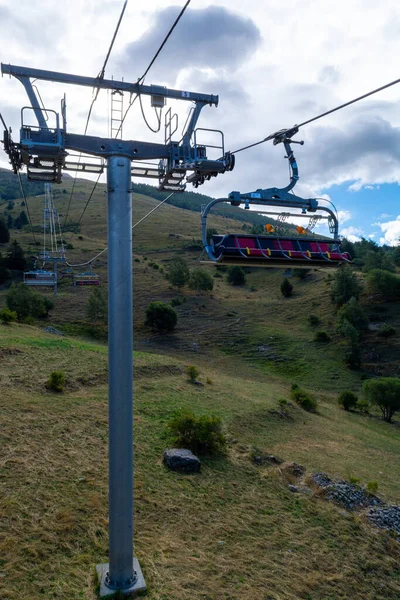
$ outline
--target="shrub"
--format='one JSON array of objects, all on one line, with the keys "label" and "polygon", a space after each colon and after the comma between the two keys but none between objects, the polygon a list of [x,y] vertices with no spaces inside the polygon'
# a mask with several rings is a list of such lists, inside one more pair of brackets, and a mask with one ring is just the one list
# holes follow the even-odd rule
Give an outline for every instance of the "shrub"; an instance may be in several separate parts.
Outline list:
[{"label": "shrub", "polygon": [[173,330],[177,323],[178,317],[176,311],[169,305],[162,302],[151,302],[146,309],[146,315],[145,326],[151,327],[153,330],[157,330],[160,332],[168,332]]},{"label": "shrub", "polygon": [[218,271],[216,271],[213,276],[215,278],[222,278],[221,272],[220,274]]},{"label": "shrub", "polygon": [[291,390],[291,398],[303,409],[309,412],[316,412],[317,408],[317,403],[315,399],[311,397],[308,393],[301,389],[297,384],[293,384]]},{"label": "shrub", "polygon": [[222,430],[222,426],[221,419],[214,415],[209,415],[197,416],[192,412],[188,410],[178,412],[169,422],[168,425],[170,431],[174,438],[174,444],[178,447],[182,447],[190,450],[197,454],[214,454],[223,451],[226,445],[226,438]]},{"label": "shrub", "polygon": [[367,330],[369,321],[367,316],[365,312],[358,302],[354,296],[349,301],[340,308],[338,312],[338,318],[337,322],[339,331],[341,330],[341,326],[345,320],[349,322],[354,327],[359,331]]},{"label": "shrub", "polygon": [[330,341],[331,339],[329,335],[324,330],[316,332],[314,337],[314,341],[320,343],[326,343]]},{"label": "shrub", "polygon": [[350,476],[349,478],[349,482],[353,485],[358,485],[360,483],[360,479],[356,477]]},{"label": "shrub", "polygon": [[368,401],[360,399],[359,399],[356,404],[356,410],[357,410],[361,413],[365,414],[369,414],[370,410],[370,406]]},{"label": "shrub", "polygon": [[384,324],[378,331],[378,336],[380,336],[386,338],[396,335],[396,331],[395,328],[387,324]]},{"label": "shrub", "polygon": [[170,282],[172,286],[179,288],[183,287],[188,283],[190,275],[189,269],[184,259],[180,257],[174,259],[171,264],[167,267],[166,278]]},{"label": "shrub", "polygon": [[6,304],[9,309],[16,312],[18,320],[22,322],[28,317],[38,318],[47,316],[50,310],[54,307],[54,303],[37,292],[28,287],[22,283],[11,285],[6,297]]},{"label": "shrub", "polygon": [[293,292],[293,286],[289,281],[287,278],[285,278],[282,283],[280,287],[281,292],[284,297],[288,297],[292,296]]},{"label": "shrub", "polygon": [[213,278],[210,273],[203,269],[195,269],[190,273],[189,285],[190,289],[193,289],[199,291],[212,291],[214,284]]},{"label": "shrub", "polygon": [[241,267],[237,266],[232,266],[228,268],[227,281],[232,284],[230,285],[237,286],[242,286],[245,284],[246,280],[245,273],[243,269]]},{"label": "shrub", "polygon": [[9,230],[3,218],[0,218],[0,242],[1,244],[8,243],[10,238],[10,235]]},{"label": "shrub", "polygon": [[51,374],[46,386],[49,389],[55,392],[60,393],[64,391],[65,381],[65,376],[63,372],[61,371],[55,371],[51,373]]},{"label": "shrub", "polygon": [[208,377],[207,376],[206,382],[208,385],[212,385],[213,383],[213,381]]},{"label": "shrub", "polygon": [[12,322],[17,320],[17,313],[14,311],[9,310],[8,308],[3,308],[5,309],[0,310],[0,321],[4,324],[8,324]]},{"label": "shrub", "polygon": [[350,266],[346,264],[341,267],[336,271],[332,281],[331,296],[331,300],[338,308],[347,302],[353,297],[358,299],[362,289],[362,287]]},{"label": "shrub", "polygon": [[315,326],[320,324],[320,318],[317,316],[313,314],[310,314],[308,318],[309,323],[311,326]]},{"label": "shrub", "polygon": [[107,295],[105,289],[97,286],[92,288],[86,305],[86,315],[93,325],[99,321],[107,325],[108,317],[108,308]]},{"label": "shrub", "polygon": [[381,378],[372,379],[365,381],[363,385],[363,391],[366,398],[368,400],[379,407],[383,415],[385,421],[390,422],[395,412],[400,409],[400,378],[386,377],[379,377]]},{"label": "shrub", "polygon": [[186,370],[186,372],[191,382],[194,383],[196,380],[199,374],[199,372],[197,368],[193,365],[189,365]]},{"label": "shrub", "polygon": [[10,247],[5,260],[5,265],[8,269],[13,270],[24,270],[26,266],[26,261],[24,252],[17,240],[14,240],[10,246]]},{"label": "shrub", "polygon": [[400,277],[391,272],[379,269],[375,269],[366,274],[367,285],[369,292],[378,294],[386,301],[395,301],[400,299]]},{"label": "shrub", "polygon": [[72,243],[67,243],[66,245],[66,249],[69,250],[75,249],[74,248],[74,247]]},{"label": "shrub", "polygon": [[344,359],[345,364],[350,368],[358,369],[361,364],[361,347],[359,341],[360,334],[358,330],[346,319],[344,319],[340,326],[340,330],[343,335],[347,338],[348,344],[345,354]]},{"label": "shrub", "polygon": [[179,297],[176,297],[171,300],[170,305],[173,307],[179,306],[184,303],[184,299]]},{"label": "shrub", "polygon": [[372,481],[367,483],[367,488],[368,492],[372,494],[376,494],[378,490],[378,484],[376,481]]},{"label": "shrub", "polygon": [[338,400],[339,404],[346,410],[349,410],[356,407],[358,401],[358,397],[353,392],[349,391],[344,391],[339,395]]},{"label": "shrub", "polygon": [[298,278],[302,280],[306,278],[310,272],[310,269],[306,269],[296,268],[294,269],[293,270],[293,275]]},{"label": "shrub", "polygon": [[0,264],[0,284],[2,284],[9,280],[11,276],[11,274],[10,270],[5,267],[4,265]]}]

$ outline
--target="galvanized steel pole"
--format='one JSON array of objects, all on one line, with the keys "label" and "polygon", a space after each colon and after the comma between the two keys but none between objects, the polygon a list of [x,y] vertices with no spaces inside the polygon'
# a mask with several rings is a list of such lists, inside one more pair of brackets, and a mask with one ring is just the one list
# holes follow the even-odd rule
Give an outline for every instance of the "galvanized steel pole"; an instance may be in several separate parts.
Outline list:
[{"label": "galvanized steel pole", "polygon": [[133,568],[133,311],[132,288],[132,209],[130,159],[122,156],[110,156],[108,160],[107,174],[108,182],[108,248],[109,254],[108,277],[109,406],[109,582],[111,587],[123,589],[133,584]]},{"label": "galvanized steel pole", "polygon": [[130,157],[110,155],[108,159],[107,170],[108,202],[108,318],[109,382],[109,563],[97,567],[100,580],[100,596],[106,596],[116,589],[126,594],[144,591],[146,587],[139,564],[133,553],[133,305],[132,282],[132,226],[131,161]]}]

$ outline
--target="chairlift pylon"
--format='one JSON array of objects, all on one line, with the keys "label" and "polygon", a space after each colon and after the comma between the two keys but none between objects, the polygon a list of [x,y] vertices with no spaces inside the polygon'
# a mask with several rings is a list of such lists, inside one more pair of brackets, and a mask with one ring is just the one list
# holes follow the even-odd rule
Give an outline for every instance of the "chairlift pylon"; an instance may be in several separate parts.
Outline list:
[{"label": "chairlift pylon", "polygon": [[[336,267],[344,263],[351,263],[351,256],[347,253],[342,253],[340,249],[339,226],[337,215],[331,208],[319,204],[316,198],[303,199],[292,192],[299,178],[298,167],[291,145],[293,143],[303,144],[305,142],[295,142],[290,138],[299,131],[296,126],[289,130],[282,130],[271,136],[275,145],[283,142],[289,163],[291,176],[289,184],[283,188],[258,189],[254,192],[242,194],[237,191],[231,192],[228,197],[213,200],[201,211],[202,227],[202,242],[209,260],[199,260],[203,263],[214,264],[226,264],[243,266],[312,268],[313,267]],[[218,203],[228,203],[237,207],[243,204],[245,209],[250,209],[250,206],[275,207],[283,207],[281,212],[267,210],[262,213],[274,216],[274,224],[266,223],[266,235],[237,234],[213,235],[212,240],[207,240],[207,218],[211,209]],[[285,225],[289,217],[307,218],[309,222],[306,227],[298,226],[295,234]],[[320,222],[326,220],[332,238],[313,235],[313,229]]]}]

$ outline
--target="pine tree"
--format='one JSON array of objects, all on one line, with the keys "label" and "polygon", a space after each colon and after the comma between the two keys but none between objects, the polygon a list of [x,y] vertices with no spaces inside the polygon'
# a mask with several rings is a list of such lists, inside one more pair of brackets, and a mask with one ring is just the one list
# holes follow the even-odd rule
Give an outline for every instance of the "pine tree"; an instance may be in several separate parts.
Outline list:
[{"label": "pine tree", "polygon": [[3,218],[0,218],[0,242],[1,244],[8,243],[10,238],[10,234],[6,224]]}]

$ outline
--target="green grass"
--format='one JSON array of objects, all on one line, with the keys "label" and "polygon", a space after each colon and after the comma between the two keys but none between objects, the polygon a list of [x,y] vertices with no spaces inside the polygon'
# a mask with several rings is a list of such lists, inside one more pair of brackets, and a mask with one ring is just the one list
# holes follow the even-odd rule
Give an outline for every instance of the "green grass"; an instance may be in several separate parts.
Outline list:
[{"label": "green grass", "polygon": [[[318,498],[297,496],[290,492],[278,469],[254,467],[250,457],[253,447],[305,465],[308,471],[325,470],[334,477],[358,476],[364,484],[375,479],[384,498],[398,502],[400,493],[399,465],[400,441],[397,428],[375,417],[366,417],[340,410],[332,393],[319,393],[319,414],[311,415],[294,406],[292,421],[282,419],[271,413],[280,397],[289,396],[289,385],[276,375],[269,378],[240,360],[221,357],[211,366],[207,359],[191,360],[200,370],[199,380],[213,379],[213,386],[196,387],[187,382],[185,360],[141,351],[134,356],[137,370],[135,408],[135,549],[149,586],[149,600],[253,600],[257,598],[317,599],[336,598],[383,600],[399,598],[398,545],[389,534],[377,532],[356,515],[349,515]],[[0,359],[2,486],[5,491],[0,507],[3,525],[0,538],[3,596],[8,600],[40,598],[94,599],[93,565],[107,560],[107,398],[105,346],[71,338],[55,338],[33,327],[14,325],[0,328],[2,347],[15,350]],[[189,477],[166,471],[161,462],[162,452],[168,446],[167,423],[173,412],[185,406],[200,414],[213,412],[222,418],[230,440],[227,456],[204,459],[200,476]],[[61,396],[47,392],[42,384],[53,369],[67,372],[67,389]],[[9,384],[16,375],[18,383]]]},{"label": "green grass", "polygon": [[[165,205],[134,232],[134,294],[135,352],[135,545],[149,588],[148,600],[331,600],[399,600],[399,545],[389,534],[375,531],[360,516],[347,514],[317,497],[295,496],[278,469],[256,467],[250,459],[255,448],[304,465],[309,473],[320,469],[335,477],[378,482],[378,495],[398,504],[400,496],[399,469],[400,441],[398,423],[389,426],[376,414],[366,416],[339,409],[337,394],[346,388],[360,394],[363,373],[347,369],[343,363],[344,345],[335,328],[335,314],[329,299],[329,283],[324,272],[314,271],[303,281],[293,278],[294,295],[286,299],[280,294],[281,271],[253,269],[244,288],[231,287],[223,277],[216,279],[212,295],[173,289],[161,272],[148,265],[153,261],[164,267],[179,254],[194,268],[200,252],[184,250],[200,237],[200,214]],[[57,599],[75,600],[95,598],[94,564],[107,561],[107,355],[105,327],[93,330],[84,313],[90,289],[73,288],[69,282],[62,282],[52,315],[34,327],[20,325],[0,326],[0,484],[5,491],[0,503],[0,587],[0,597],[9,600]],[[226,457],[204,459],[200,476],[184,477],[164,470],[161,453],[169,444],[167,421],[180,407],[220,416],[231,441]],[[105,187],[99,186],[85,215],[80,233],[66,233],[65,237],[75,248],[68,253],[71,263],[92,256],[106,245]],[[400,361],[399,336],[383,341],[374,330],[362,339],[364,369],[369,374],[391,374]],[[154,334],[143,325],[145,309],[150,301],[169,302],[179,294],[187,300],[176,308],[179,317],[177,329],[167,336]],[[296,406],[290,409],[291,420],[276,415],[279,398],[289,399],[291,383],[297,383],[318,399],[318,414],[309,414]],[[78,179],[69,218],[77,222],[91,185]],[[54,369],[66,373],[66,386],[63,395],[47,392],[45,383]],[[314,313],[333,341],[322,347],[313,341],[315,333],[307,318]],[[158,203],[145,196],[134,195],[134,222],[143,216]],[[396,305],[385,305],[384,320],[400,332],[400,315]],[[42,222],[43,196],[29,199],[33,222]],[[188,364],[197,366],[204,387],[189,385],[185,372]],[[209,224],[223,232],[237,228],[233,221],[216,216]],[[107,282],[107,253],[94,264],[104,286]],[[36,252],[27,230],[11,233],[32,253]],[[42,331],[49,323],[64,331],[66,337],[56,337]],[[58,211],[65,212],[70,193],[57,198]],[[0,307],[4,304],[6,288],[0,289]],[[66,179],[62,186],[70,192],[72,180]]]}]

